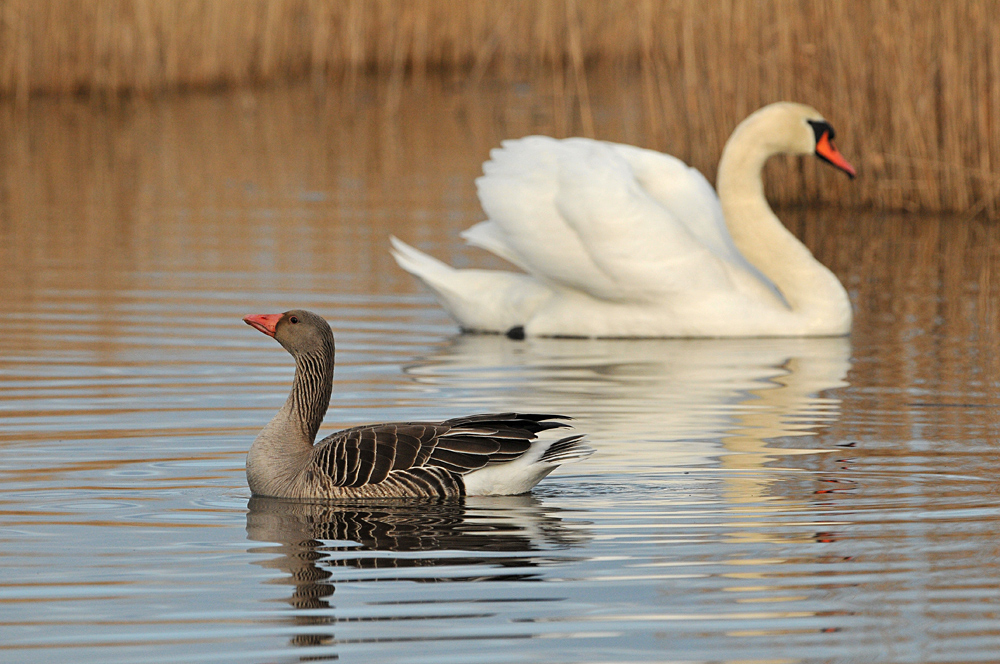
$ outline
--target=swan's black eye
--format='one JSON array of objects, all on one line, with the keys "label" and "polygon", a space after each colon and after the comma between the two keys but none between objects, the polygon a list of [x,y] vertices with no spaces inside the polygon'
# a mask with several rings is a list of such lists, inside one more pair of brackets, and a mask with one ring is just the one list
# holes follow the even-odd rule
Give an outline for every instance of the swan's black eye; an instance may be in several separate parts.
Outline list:
[{"label": "swan's black eye", "polygon": [[295,316],[291,316],[289,319],[290,323],[294,324],[298,323],[298,318]]}]

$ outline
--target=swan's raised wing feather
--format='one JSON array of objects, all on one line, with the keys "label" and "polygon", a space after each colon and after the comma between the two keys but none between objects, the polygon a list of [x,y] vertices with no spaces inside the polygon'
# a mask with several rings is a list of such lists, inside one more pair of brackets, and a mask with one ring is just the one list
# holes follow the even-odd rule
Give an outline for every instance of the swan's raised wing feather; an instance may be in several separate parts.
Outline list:
[{"label": "swan's raised wing feather", "polygon": [[522,263],[520,257],[513,253],[508,245],[508,241],[502,228],[496,223],[490,220],[485,220],[460,233],[461,237],[470,245],[490,252],[499,257],[504,259],[525,271],[530,273],[530,268]]},{"label": "swan's raised wing feather", "polygon": [[[493,226],[476,232],[487,240],[478,246],[501,245],[503,250],[490,249],[538,277],[603,299],[626,301],[708,289],[732,288],[724,261],[736,252],[725,245],[728,238],[711,186],[679,161],[665,155],[658,161],[645,151],[584,139],[555,140],[543,136],[504,142],[484,167],[485,176],[477,181],[481,202]],[[692,226],[709,225],[709,229],[695,232],[677,216],[690,213]],[[675,180],[650,192],[645,184],[661,178]]]},{"label": "swan's raised wing feather", "polygon": [[504,141],[502,147],[491,151],[491,159],[484,164],[484,175],[476,180],[479,199],[489,220],[472,231],[471,242],[501,256],[544,282],[561,284],[572,288],[609,292],[614,289],[614,283],[596,266],[575,232],[567,226],[555,204],[559,191],[559,173],[563,150],[562,141],[542,136],[531,136],[524,139]]},{"label": "swan's raised wing feather", "polygon": [[612,149],[627,161],[636,180],[647,194],[666,209],[704,247],[721,260],[731,274],[740,273],[739,288],[762,288],[778,301],[783,301],[783,297],[767,276],[745,258],[736,246],[728,229],[718,196],[709,182],[699,171],[673,156],[655,151],[622,144],[608,144]]},{"label": "swan's raised wing feather", "polygon": [[560,189],[556,204],[566,224],[575,232],[597,266],[614,280],[620,292],[619,299],[649,299],[671,294],[726,290],[732,287],[722,261],[693,235],[671,212],[652,197],[635,177],[631,165],[606,144],[580,140],[581,153],[563,161],[560,170]]},{"label": "swan's raised wing feather", "polygon": [[701,172],[668,154],[629,145],[609,143],[609,147],[628,163],[633,176],[644,191],[654,200],[661,205],[700,243],[722,259],[731,262],[746,262],[731,239],[716,191]]}]

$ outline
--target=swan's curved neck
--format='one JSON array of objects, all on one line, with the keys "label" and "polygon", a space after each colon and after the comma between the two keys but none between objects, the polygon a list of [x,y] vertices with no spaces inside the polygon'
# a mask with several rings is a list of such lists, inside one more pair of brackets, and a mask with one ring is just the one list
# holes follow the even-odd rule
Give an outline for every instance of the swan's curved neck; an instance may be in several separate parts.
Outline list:
[{"label": "swan's curved neck", "polygon": [[289,487],[311,459],[313,444],[330,402],[334,371],[334,346],[331,338],[318,352],[296,354],[296,369],[291,391],[284,405],[258,435],[250,449],[247,460],[247,478],[252,492],[261,495],[283,495],[283,488]]},{"label": "swan's curved neck", "polygon": [[829,334],[843,334],[849,328],[851,316],[850,302],[846,292],[834,274],[815,259],[811,253],[778,219],[765,198],[761,172],[767,160],[776,153],[787,152],[761,138],[767,132],[754,130],[754,125],[745,123],[736,129],[723,151],[718,170],[717,189],[727,226],[739,251],[779,289],[792,311],[807,319],[805,331],[824,331]]}]

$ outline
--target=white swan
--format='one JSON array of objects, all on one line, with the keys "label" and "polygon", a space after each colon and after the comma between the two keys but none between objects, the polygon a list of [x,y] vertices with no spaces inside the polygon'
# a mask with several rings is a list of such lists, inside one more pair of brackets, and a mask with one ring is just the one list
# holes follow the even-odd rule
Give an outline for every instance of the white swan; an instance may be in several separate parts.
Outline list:
[{"label": "white swan", "polygon": [[819,262],[779,221],[765,199],[760,172],[768,158],[778,153],[814,154],[853,177],[855,170],[833,146],[834,131],[814,108],[784,101],[764,107],[743,120],[727,142],[718,168],[718,197],[702,174],[672,156],[630,146],[579,138],[560,140],[539,136],[504,142],[484,165],[484,176],[477,180],[479,198],[489,219],[462,233],[469,244],[488,250],[522,269],[525,273],[453,268],[392,237],[393,255],[400,266],[426,283],[464,330],[507,333],[512,336],[647,337],[825,336],[846,335],[850,330],[852,315],[848,294],[833,273]]}]

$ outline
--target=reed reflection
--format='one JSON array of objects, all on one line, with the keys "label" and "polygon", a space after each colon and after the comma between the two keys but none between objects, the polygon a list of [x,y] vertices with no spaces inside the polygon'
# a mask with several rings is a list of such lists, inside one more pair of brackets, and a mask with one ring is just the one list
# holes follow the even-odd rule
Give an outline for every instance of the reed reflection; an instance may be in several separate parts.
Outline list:
[{"label": "reed reflection", "polygon": [[[330,603],[337,584],[361,580],[439,582],[474,581],[542,581],[541,563],[551,563],[554,555],[585,544],[591,538],[583,521],[565,522],[554,508],[546,507],[537,497],[525,496],[469,497],[462,501],[422,501],[407,499],[345,503],[305,503],[253,496],[248,503],[247,528],[248,539],[270,545],[252,548],[253,553],[277,555],[255,563],[263,567],[280,570],[288,575],[275,582],[293,586],[288,602],[295,610],[309,610],[290,619],[297,632],[290,642],[294,645],[311,646],[333,643],[334,635],[328,628],[338,621],[336,615],[312,611],[336,608]],[[414,573],[414,568],[441,568],[440,574]],[[382,570],[374,576],[368,573],[352,576],[350,570]],[[454,616],[467,619],[467,613]]]}]

